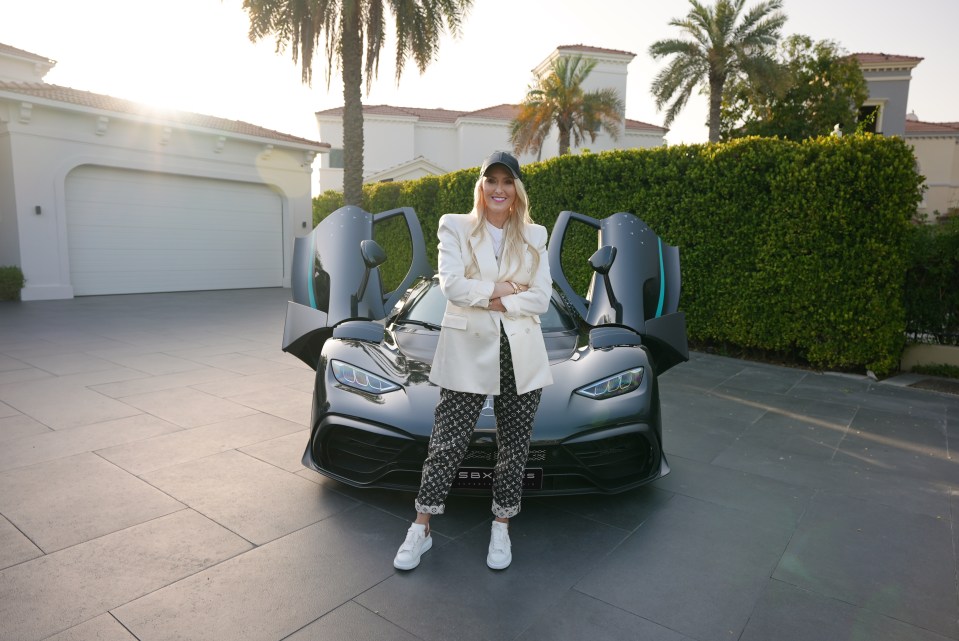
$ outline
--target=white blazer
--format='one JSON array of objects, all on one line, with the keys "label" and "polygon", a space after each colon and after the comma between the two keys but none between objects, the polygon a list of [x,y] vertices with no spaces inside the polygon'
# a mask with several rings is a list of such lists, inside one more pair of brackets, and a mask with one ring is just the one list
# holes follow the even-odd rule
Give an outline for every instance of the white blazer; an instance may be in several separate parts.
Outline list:
[{"label": "white blazer", "polygon": [[[499,359],[501,326],[507,331],[518,395],[552,384],[552,379],[539,316],[548,310],[552,283],[546,251],[547,231],[542,225],[528,225],[524,232],[530,243],[523,252],[523,267],[517,272],[507,263],[508,254],[504,253],[499,265],[496,261],[492,239],[484,228],[478,236],[468,236],[476,220],[473,214],[448,214],[441,217],[438,228],[439,248],[439,286],[448,299],[437,348],[429,378],[434,384],[456,391],[498,395],[500,391]],[[501,300],[507,312],[488,310],[495,283],[506,280],[529,286],[526,292],[504,296]],[[538,252],[539,262],[534,273],[532,252]]]}]

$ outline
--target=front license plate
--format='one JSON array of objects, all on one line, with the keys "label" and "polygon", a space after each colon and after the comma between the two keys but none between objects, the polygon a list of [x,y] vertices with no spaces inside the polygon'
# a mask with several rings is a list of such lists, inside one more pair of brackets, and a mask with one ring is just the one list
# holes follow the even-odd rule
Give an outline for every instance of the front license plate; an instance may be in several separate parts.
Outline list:
[{"label": "front license plate", "polygon": [[[453,487],[461,489],[492,489],[494,477],[494,470],[490,468],[463,467],[459,469],[454,479]],[[523,489],[538,490],[542,488],[543,474],[542,468],[528,468],[524,471],[523,484]]]}]

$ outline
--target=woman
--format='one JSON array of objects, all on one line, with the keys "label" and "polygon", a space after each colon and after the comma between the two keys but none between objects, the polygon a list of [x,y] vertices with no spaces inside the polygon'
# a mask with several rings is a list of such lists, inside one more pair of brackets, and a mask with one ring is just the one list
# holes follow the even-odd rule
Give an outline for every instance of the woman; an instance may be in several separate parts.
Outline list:
[{"label": "woman", "polygon": [[430,516],[444,513],[444,503],[488,394],[494,396],[498,451],[493,489],[493,521],[486,565],[493,569],[505,569],[512,562],[507,522],[520,511],[523,475],[528,454],[533,421],[544,385],[552,383],[539,315],[548,310],[552,284],[546,253],[547,229],[533,223],[518,161],[508,152],[495,152],[486,159],[475,187],[473,211],[466,215],[445,214],[439,221],[439,285],[448,300],[429,380],[441,388],[420,489],[414,504],[417,515],[394,559],[396,569],[409,570],[418,566],[421,555],[431,548]]}]

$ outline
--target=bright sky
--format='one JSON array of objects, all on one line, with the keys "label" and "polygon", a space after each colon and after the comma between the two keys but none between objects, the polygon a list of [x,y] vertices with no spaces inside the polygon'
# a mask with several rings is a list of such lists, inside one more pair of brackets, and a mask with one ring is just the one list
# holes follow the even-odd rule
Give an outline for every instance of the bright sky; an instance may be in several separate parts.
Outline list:
[{"label": "bright sky", "polygon": [[[342,105],[342,86],[336,69],[328,91],[325,58],[315,59],[313,88],[300,84],[300,70],[289,53],[277,54],[272,40],[253,44],[248,40],[248,19],[239,0],[0,0],[0,42],[57,61],[46,82],[175,109],[243,121],[313,140],[319,139],[313,112]],[[531,70],[560,45],[582,44],[628,51],[637,55],[628,68],[626,117],[659,125],[664,122],[649,93],[650,81],[664,63],[652,61],[647,52],[652,41],[680,34],[667,21],[687,15],[689,0],[476,0],[459,38],[444,38],[439,57],[422,75],[409,63],[397,87],[391,41],[381,54],[380,73],[363,103],[464,110],[521,102],[532,77]],[[913,73],[908,106],[923,121],[959,121],[959,39],[954,35],[959,22],[959,0],[784,0],[785,34],[802,33],[817,39],[833,39],[849,52],[877,52],[924,57]],[[706,98],[695,95],[666,136],[668,144],[705,142]]]}]

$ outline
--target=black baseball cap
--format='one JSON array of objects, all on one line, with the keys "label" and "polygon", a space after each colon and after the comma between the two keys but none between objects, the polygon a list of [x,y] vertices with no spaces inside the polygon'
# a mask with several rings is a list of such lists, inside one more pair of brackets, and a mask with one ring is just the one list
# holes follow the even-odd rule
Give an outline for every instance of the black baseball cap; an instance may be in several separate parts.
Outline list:
[{"label": "black baseball cap", "polygon": [[488,168],[494,165],[499,164],[505,166],[510,172],[515,179],[523,180],[522,172],[519,164],[516,158],[508,152],[502,151],[496,151],[486,158],[481,169],[481,175],[485,175]]}]

